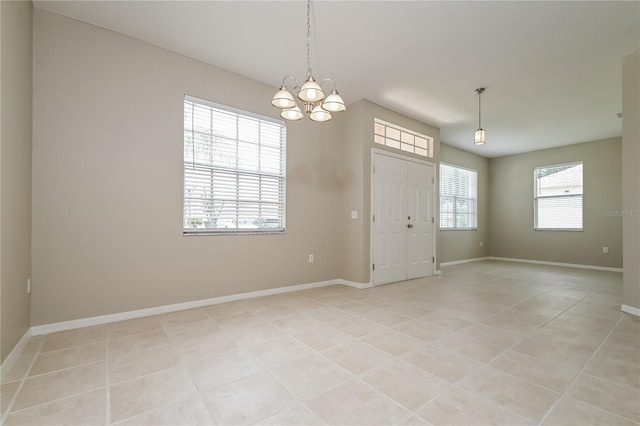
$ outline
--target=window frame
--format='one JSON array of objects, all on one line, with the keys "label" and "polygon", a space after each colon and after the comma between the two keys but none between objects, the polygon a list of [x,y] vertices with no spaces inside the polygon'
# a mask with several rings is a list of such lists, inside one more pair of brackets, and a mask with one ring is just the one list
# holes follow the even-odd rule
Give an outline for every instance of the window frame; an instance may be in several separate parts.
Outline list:
[{"label": "window frame", "polygon": [[[439,216],[439,231],[476,231],[478,228],[478,170],[445,162],[440,162],[439,173],[440,184],[439,187],[439,204],[438,208]],[[453,202],[454,210],[453,212],[454,226],[450,227],[442,227],[442,203],[443,195],[442,186],[443,182],[442,175],[442,165],[449,167],[455,168],[471,172],[475,174],[475,198],[462,197],[463,198],[468,199],[472,199],[474,202],[474,223],[472,227],[460,227],[456,226],[456,198],[461,198],[461,197],[451,196],[446,195],[443,197],[453,197]]]},{"label": "window frame", "polygon": [[[286,193],[287,127],[285,121],[243,110],[193,96],[185,94],[183,98],[183,126],[182,149],[183,162],[182,209],[182,236],[196,236],[207,235],[211,236],[228,235],[255,235],[284,234],[286,230]],[[185,120],[185,105],[189,102],[226,113],[236,115],[236,119],[239,117],[272,123],[280,126],[281,135],[280,152],[281,174],[267,173],[256,171],[244,170],[238,167],[230,169],[239,176],[242,175],[275,176],[282,181],[281,200],[278,205],[281,212],[281,227],[249,228],[238,228],[237,223],[240,219],[236,218],[236,228],[193,228],[185,227],[186,191],[187,180],[185,175],[188,166],[192,167],[194,163],[185,159],[185,146],[186,140],[185,135],[187,131]],[[229,167],[211,165],[211,169],[225,170]],[[236,147],[240,139],[236,134],[235,141]],[[235,185],[236,195],[240,186]],[[257,144],[263,144],[260,139]]]},{"label": "window frame", "polygon": [[[534,167],[533,174],[533,189],[534,201],[533,205],[534,221],[533,227],[534,231],[547,231],[556,232],[560,231],[573,232],[580,232],[584,231],[584,161],[576,161],[574,162],[564,163]],[[582,200],[581,211],[581,228],[543,228],[538,226],[538,198],[572,198],[580,196]],[[568,166],[576,166],[578,165],[582,165],[582,180],[581,184],[582,190],[581,194],[559,195],[538,197],[538,181],[537,174],[538,170]]]}]

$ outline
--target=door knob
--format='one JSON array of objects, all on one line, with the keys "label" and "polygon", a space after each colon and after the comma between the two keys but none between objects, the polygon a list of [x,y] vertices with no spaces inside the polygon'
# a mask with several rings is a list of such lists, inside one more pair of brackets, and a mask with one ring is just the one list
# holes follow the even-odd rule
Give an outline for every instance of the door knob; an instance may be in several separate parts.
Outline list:
[{"label": "door knob", "polygon": [[413,228],[413,224],[407,224],[407,228]]}]

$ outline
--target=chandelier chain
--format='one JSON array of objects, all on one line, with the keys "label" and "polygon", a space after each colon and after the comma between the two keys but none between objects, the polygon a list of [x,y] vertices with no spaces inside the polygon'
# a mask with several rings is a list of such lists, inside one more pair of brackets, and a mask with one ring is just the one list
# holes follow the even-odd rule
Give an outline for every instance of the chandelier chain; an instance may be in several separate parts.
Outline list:
[{"label": "chandelier chain", "polygon": [[310,43],[311,35],[310,14],[310,6],[311,0],[307,0],[307,63],[308,73],[307,78],[311,76],[312,74],[310,63]]}]

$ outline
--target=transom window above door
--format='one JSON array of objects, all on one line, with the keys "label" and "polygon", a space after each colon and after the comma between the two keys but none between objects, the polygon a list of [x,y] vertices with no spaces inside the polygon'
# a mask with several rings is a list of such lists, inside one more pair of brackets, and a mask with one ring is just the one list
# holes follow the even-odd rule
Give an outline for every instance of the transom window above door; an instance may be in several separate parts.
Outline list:
[{"label": "transom window above door", "polygon": [[376,118],[374,120],[374,142],[385,146],[403,151],[412,153],[429,158],[433,158],[433,138]]}]

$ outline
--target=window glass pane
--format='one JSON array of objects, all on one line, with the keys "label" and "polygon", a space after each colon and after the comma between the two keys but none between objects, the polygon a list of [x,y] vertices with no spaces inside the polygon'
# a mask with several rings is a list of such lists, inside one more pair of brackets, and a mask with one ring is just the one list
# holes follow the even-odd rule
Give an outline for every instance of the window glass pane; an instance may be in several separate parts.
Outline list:
[{"label": "window glass pane", "polygon": [[410,134],[405,132],[401,132],[401,141],[404,143],[411,144],[409,145],[414,145],[415,136],[414,138],[414,136]]},{"label": "window glass pane", "polygon": [[375,135],[374,138],[374,142],[384,145],[385,143],[385,138],[381,136],[377,135]]},{"label": "window glass pane", "polygon": [[386,141],[386,145],[390,147],[400,149],[400,142],[396,140],[387,138],[384,140]]},{"label": "window glass pane", "polygon": [[402,143],[401,146],[401,150],[409,152],[413,152],[413,145],[409,145],[409,144]]},{"label": "window glass pane", "polygon": [[427,140],[423,138],[417,137],[415,139],[415,145],[424,149],[427,149]]},{"label": "window glass pane", "polygon": [[400,140],[400,131],[396,129],[389,127],[387,127],[386,130],[386,134],[387,138],[391,138],[396,140]]},{"label": "window glass pane", "polygon": [[385,126],[381,124],[377,123],[374,123],[374,132],[375,134],[384,136],[385,134]]}]

